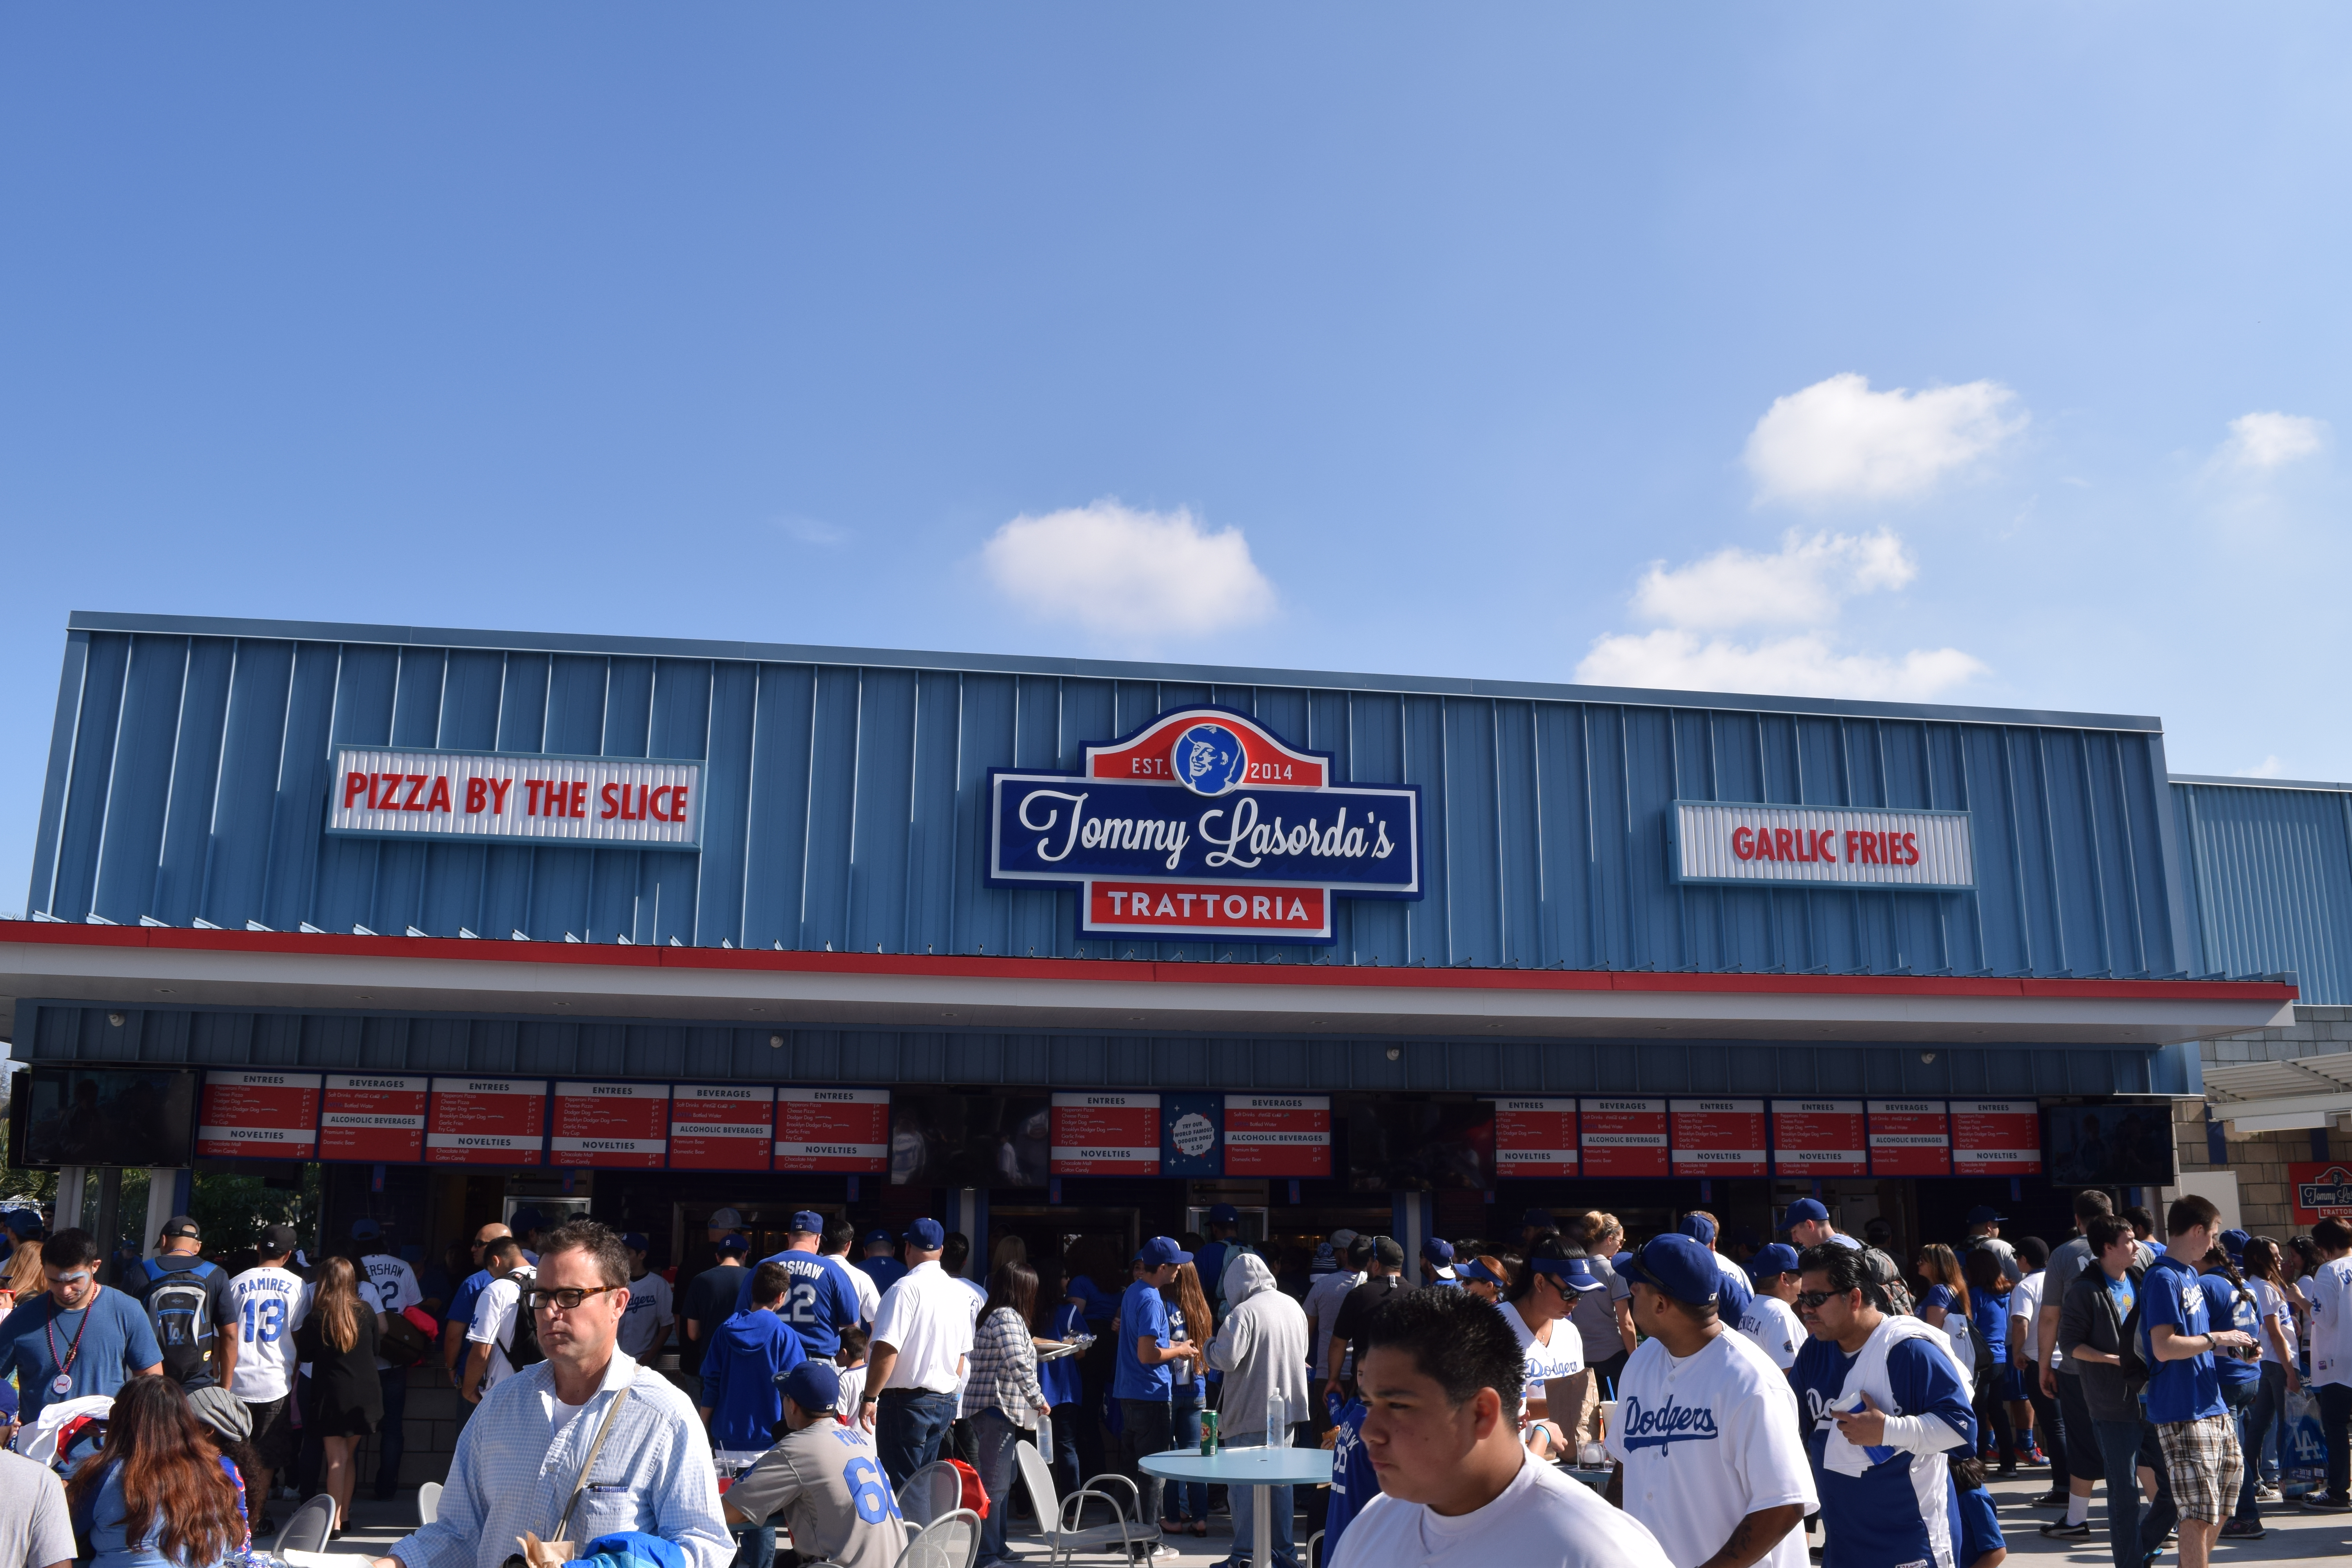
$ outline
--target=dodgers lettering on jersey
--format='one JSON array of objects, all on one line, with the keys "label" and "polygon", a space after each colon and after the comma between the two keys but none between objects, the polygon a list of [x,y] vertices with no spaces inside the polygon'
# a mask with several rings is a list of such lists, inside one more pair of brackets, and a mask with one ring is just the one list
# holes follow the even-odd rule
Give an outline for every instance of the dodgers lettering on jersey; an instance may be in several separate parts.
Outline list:
[{"label": "dodgers lettering on jersey", "polygon": [[[1808,1424],[1806,1446],[1820,1499],[1826,1540],[1822,1568],[1955,1568],[1947,1454],[1924,1455],[1875,1447],[1864,1450],[1875,1462],[1858,1478],[1827,1471],[1823,1465],[1827,1437],[1835,1426],[1830,1415],[1858,1355],[1846,1355],[1834,1342],[1813,1339],[1801,1349],[1791,1373]],[[1885,1361],[1892,1404],[1884,1406],[1887,1415],[1932,1416],[1962,1438],[1958,1449],[1971,1451],[1978,1430],[1969,1398],[1948,1352],[1929,1338],[1914,1338],[1892,1346]]]},{"label": "dodgers lettering on jersey", "polygon": [[[1783,1373],[1743,1334],[1720,1331],[1690,1356],[1675,1359],[1659,1341],[1647,1341],[1632,1354],[1620,1375],[1618,1409],[1603,1446],[1622,1465],[1622,1510],[1648,1529],[1672,1563],[1691,1564],[1713,1558],[1734,1537],[1745,1517],[1759,1510],[1795,1503],[1809,1514],[1818,1504],[1792,1389]],[[1758,1560],[1760,1568],[1807,1568],[1801,1531],[1784,1535]]]},{"label": "dodgers lettering on jersey", "polygon": [[1630,1452],[1650,1447],[1666,1447],[1677,1442],[1713,1441],[1720,1436],[1714,1411],[1709,1407],[1681,1405],[1670,1394],[1663,1402],[1645,1405],[1638,1396],[1628,1396],[1622,1401],[1616,1416],[1622,1429],[1622,1447]]},{"label": "dodgers lettering on jersey", "polygon": [[[775,1309],[777,1316],[793,1328],[810,1358],[830,1360],[838,1351],[840,1328],[858,1323],[858,1299],[843,1264],[834,1258],[811,1252],[786,1251],[761,1261],[778,1263],[793,1276],[793,1282]],[[749,1309],[756,1265],[745,1270],[739,1291],[737,1310]]]}]

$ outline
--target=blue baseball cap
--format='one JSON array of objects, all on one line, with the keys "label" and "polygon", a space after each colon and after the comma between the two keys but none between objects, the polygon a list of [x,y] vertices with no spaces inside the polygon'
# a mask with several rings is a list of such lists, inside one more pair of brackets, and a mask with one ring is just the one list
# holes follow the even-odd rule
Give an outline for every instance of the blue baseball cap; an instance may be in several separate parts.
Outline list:
[{"label": "blue baseball cap", "polygon": [[793,1235],[822,1235],[825,1228],[826,1222],[822,1215],[814,1211],[795,1211],[788,1223],[787,1233]]},{"label": "blue baseball cap", "polygon": [[1593,1276],[1589,1258],[1578,1257],[1562,1258],[1528,1258],[1527,1266],[1532,1271],[1548,1275],[1559,1279],[1564,1289],[1580,1293],[1604,1289],[1606,1284]]},{"label": "blue baseball cap", "polygon": [[1970,1225],[2003,1223],[2005,1218],[1991,1206],[1979,1205],[1971,1209],[1968,1215],[1965,1223]]},{"label": "blue baseball cap", "polygon": [[1633,1254],[1622,1269],[1628,1279],[1653,1287],[1672,1299],[1690,1304],[1700,1304],[1715,1300],[1721,1285],[1720,1270],[1712,1253],[1693,1237],[1676,1233],[1654,1237]]},{"label": "blue baseball cap", "polygon": [[943,1226],[934,1219],[925,1217],[917,1219],[908,1226],[901,1237],[905,1244],[919,1250],[937,1251],[944,1247],[945,1233]]},{"label": "blue baseball cap", "polygon": [[1490,1270],[1475,1257],[1457,1265],[1455,1272],[1460,1279],[1479,1280],[1501,1288],[1507,1286],[1507,1281],[1500,1276]]},{"label": "blue baseball cap", "polygon": [[1240,1217],[1238,1209],[1231,1204],[1221,1203],[1212,1206],[1207,1215],[1208,1223],[1222,1225],[1238,1225]]},{"label": "blue baseball cap", "polygon": [[2227,1256],[2234,1261],[2242,1260],[2252,1237],[2245,1230],[2233,1228],[2220,1233],[2219,1242]]},{"label": "blue baseball cap", "polygon": [[1193,1254],[1181,1248],[1173,1238],[1162,1236],[1153,1237],[1147,1241],[1136,1256],[1138,1260],[1153,1268],[1172,1265],[1181,1265],[1193,1262]]},{"label": "blue baseball cap", "polygon": [[545,1218],[534,1205],[526,1205],[517,1208],[509,1222],[509,1227],[518,1237],[532,1231],[545,1228]]},{"label": "blue baseball cap", "polygon": [[1541,1208],[1528,1208],[1524,1212],[1521,1222],[1522,1227],[1533,1227],[1540,1229],[1555,1228],[1552,1214],[1548,1210]]},{"label": "blue baseball cap", "polygon": [[363,1216],[352,1222],[350,1227],[350,1235],[353,1240],[372,1240],[379,1238],[383,1234],[382,1226],[373,1218]]},{"label": "blue baseball cap", "polygon": [[823,1360],[806,1359],[775,1379],[776,1383],[784,1396],[812,1414],[830,1413],[838,1403],[840,1393],[839,1378],[835,1365]]},{"label": "blue baseball cap", "polygon": [[719,1252],[727,1253],[740,1253],[748,1251],[750,1243],[746,1237],[739,1233],[730,1233],[720,1239],[717,1245]]},{"label": "blue baseball cap", "polygon": [[1789,1229],[1801,1223],[1827,1221],[1830,1216],[1825,1205],[1817,1200],[1807,1198],[1793,1202],[1786,1211],[1780,1229]]},{"label": "blue baseball cap", "polygon": [[1715,1225],[1705,1216],[1697,1214],[1692,1214],[1685,1216],[1679,1226],[1680,1233],[1697,1241],[1703,1246],[1711,1246],[1715,1239],[1717,1233]]},{"label": "blue baseball cap", "polygon": [[1443,1267],[1453,1264],[1455,1254],[1451,1244],[1440,1238],[1431,1237],[1424,1240],[1420,1249],[1423,1259],[1432,1264]]},{"label": "blue baseball cap", "polygon": [[1612,1269],[1622,1275],[1625,1272],[1626,1267],[1633,1255],[1631,1251],[1622,1250],[1611,1256]]},{"label": "blue baseball cap", "polygon": [[621,1239],[625,1248],[642,1253],[650,1252],[650,1242],[646,1234],[633,1231],[624,1235]]},{"label": "blue baseball cap", "polygon": [[878,1243],[894,1243],[898,1238],[885,1227],[875,1227],[865,1232],[861,1239],[861,1245],[869,1246]]},{"label": "blue baseball cap", "polygon": [[1751,1278],[1760,1279],[1769,1275],[1798,1271],[1801,1258],[1794,1247],[1783,1243],[1772,1243],[1758,1250],[1748,1262],[1747,1268]]},{"label": "blue baseball cap", "polygon": [[0,1212],[0,1224],[4,1224],[8,1232],[19,1240],[40,1239],[45,1228],[39,1212],[30,1208],[16,1208]]}]

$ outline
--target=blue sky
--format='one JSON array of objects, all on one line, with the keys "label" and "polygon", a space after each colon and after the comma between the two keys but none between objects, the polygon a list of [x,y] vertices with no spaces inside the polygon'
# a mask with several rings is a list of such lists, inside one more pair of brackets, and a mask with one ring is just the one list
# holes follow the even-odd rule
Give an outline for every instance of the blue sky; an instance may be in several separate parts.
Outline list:
[{"label": "blue sky", "polygon": [[2347,246],[2352,16],[2323,7],[2043,6],[1430,7],[700,7],[685,16],[597,5],[383,9],[13,7],[0,25],[0,536],[10,613],[0,624],[0,909],[22,897],[67,611],[77,607],[1215,660],[1268,665],[1916,697],[2163,715],[2176,770],[2352,778],[2345,691]]}]

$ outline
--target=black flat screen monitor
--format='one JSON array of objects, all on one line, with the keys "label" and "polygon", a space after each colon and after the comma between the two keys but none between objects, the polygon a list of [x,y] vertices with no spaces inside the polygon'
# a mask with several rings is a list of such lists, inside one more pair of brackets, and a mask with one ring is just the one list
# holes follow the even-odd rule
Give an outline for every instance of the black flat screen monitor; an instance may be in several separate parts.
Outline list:
[{"label": "black flat screen monitor", "polygon": [[1347,1173],[1351,1193],[1488,1189],[1494,1181],[1494,1110],[1493,1101],[1431,1102],[1344,1097],[1338,1102],[1344,1113]]},{"label": "black flat screen monitor", "polygon": [[199,1074],[192,1069],[106,1068],[36,1065],[16,1079],[13,1091],[25,1101],[22,1112],[12,1116],[12,1130],[22,1142],[12,1148],[12,1163],[21,1168],[51,1169],[70,1165],[174,1168],[193,1163]]},{"label": "black flat screen monitor", "polygon": [[2074,1186],[2168,1185],[2175,1179],[2174,1128],[2168,1105],[2077,1105],[2048,1108],[2045,1112],[2044,1155],[2052,1182]]},{"label": "black flat screen monitor", "polygon": [[1043,1095],[1001,1097],[893,1091],[889,1180],[895,1184],[1024,1190],[1046,1186],[1050,1147],[1050,1099]]}]

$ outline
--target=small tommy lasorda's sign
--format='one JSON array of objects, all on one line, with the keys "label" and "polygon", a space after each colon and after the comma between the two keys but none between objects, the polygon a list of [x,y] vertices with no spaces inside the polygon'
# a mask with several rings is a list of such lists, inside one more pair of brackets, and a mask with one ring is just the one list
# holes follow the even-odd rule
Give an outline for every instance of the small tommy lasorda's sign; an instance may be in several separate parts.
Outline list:
[{"label": "small tommy lasorda's sign", "polygon": [[1337,784],[1331,754],[1295,749],[1249,716],[1220,708],[1198,706],[1163,714],[1123,740],[1087,748],[1081,773],[990,770],[988,884],[1006,888],[1074,888],[1079,934],[1331,944],[1335,900],[1340,898],[1422,899],[1420,790],[1415,786]]}]

